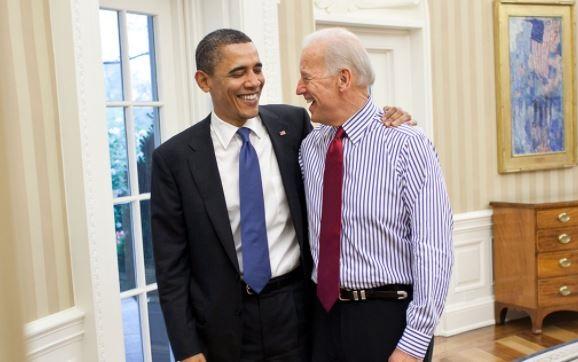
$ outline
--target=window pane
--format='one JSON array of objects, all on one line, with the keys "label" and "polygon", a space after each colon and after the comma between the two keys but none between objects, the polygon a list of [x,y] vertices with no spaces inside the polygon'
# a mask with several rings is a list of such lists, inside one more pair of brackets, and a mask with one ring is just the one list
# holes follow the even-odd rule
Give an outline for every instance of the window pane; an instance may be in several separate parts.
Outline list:
[{"label": "window pane", "polygon": [[151,284],[156,283],[155,270],[153,255],[152,242],[151,230],[150,213],[150,200],[141,201],[141,221],[142,225],[143,247],[145,270],[145,276],[146,284]]},{"label": "window pane", "polygon": [[132,230],[132,216],[130,204],[114,205],[115,230],[117,255],[119,274],[120,290],[124,291],[135,288],[136,284],[135,273],[135,263]]},{"label": "window pane", "polygon": [[110,10],[100,10],[100,21],[101,43],[102,60],[105,80],[105,96],[107,101],[116,101],[123,100],[122,74],[119,31],[118,16],[118,12]]},{"label": "window pane", "polygon": [[145,101],[158,100],[156,87],[156,79],[154,45],[153,16],[127,13],[127,30],[129,49],[130,68],[133,100],[140,101]]},{"label": "window pane", "polygon": [[139,310],[138,297],[130,297],[122,300],[123,328],[124,335],[125,353],[126,362],[142,362],[143,360],[142,338],[141,333],[141,327]]},{"label": "window pane", "polygon": [[153,361],[167,361],[165,362],[174,361],[170,347],[163,317],[159,301],[158,291],[154,291],[149,293],[148,294],[149,327],[150,328],[151,348]]},{"label": "window pane", "polygon": [[137,166],[139,186],[139,193],[150,193],[150,185],[152,158],[152,153],[155,147],[158,146],[160,138],[159,125],[159,109],[156,107],[134,107],[135,127],[135,143],[137,148],[136,152],[137,158]]},{"label": "window pane", "polygon": [[129,195],[129,173],[127,147],[127,135],[126,131],[124,109],[120,107],[107,107],[108,135],[109,148],[111,167],[111,172],[113,195],[115,198]]}]

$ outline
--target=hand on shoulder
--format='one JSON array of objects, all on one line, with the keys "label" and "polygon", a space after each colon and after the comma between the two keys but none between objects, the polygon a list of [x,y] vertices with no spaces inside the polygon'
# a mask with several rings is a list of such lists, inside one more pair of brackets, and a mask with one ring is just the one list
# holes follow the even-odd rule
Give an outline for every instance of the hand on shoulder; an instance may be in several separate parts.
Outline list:
[{"label": "hand on shoulder", "polygon": [[381,120],[385,126],[390,127],[396,127],[405,124],[412,126],[418,125],[416,124],[418,123],[413,120],[411,115],[400,107],[390,106],[383,107],[384,113]]}]

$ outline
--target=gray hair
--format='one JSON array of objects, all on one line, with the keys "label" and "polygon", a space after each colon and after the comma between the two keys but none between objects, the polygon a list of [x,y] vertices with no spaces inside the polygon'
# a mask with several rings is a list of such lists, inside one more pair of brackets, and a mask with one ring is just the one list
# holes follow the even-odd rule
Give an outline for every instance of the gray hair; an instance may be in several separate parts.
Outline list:
[{"label": "gray hair", "polygon": [[320,42],[325,45],[325,52],[324,57],[327,70],[332,73],[336,73],[342,69],[351,69],[358,77],[357,86],[372,86],[375,80],[375,75],[367,52],[356,35],[349,31],[343,28],[326,28],[328,29],[319,30],[310,34],[304,38],[303,44],[303,48],[306,48],[314,43]]}]

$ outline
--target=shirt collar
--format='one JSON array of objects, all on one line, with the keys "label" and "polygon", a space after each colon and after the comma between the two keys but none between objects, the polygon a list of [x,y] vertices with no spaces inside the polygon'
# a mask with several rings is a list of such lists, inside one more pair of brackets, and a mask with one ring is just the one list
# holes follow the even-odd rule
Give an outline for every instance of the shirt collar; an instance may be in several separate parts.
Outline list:
[{"label": "shirt collar", "polygon": [[342,125],[342,126],[346,133],[348,139],[354,144],[360,140],[365,130],[369,124],[369,121],[377,115],[380,115],[380,109],[373,101],[372,97],[370,95],[368,99],[362,107]]},{"label": "shirt collar", "polygon": [[[239,127],[233,125],[224,121],[217,116],[215,112],[212,112],[211,117],[211,125],[215,132],[216,137],[224,149],[228,148],[232,140],[235,136]],[[265,132],[259,116],[246,120],[246,122],[243,127],[249,128],[256,136],[259,140],[263,137]]]}]

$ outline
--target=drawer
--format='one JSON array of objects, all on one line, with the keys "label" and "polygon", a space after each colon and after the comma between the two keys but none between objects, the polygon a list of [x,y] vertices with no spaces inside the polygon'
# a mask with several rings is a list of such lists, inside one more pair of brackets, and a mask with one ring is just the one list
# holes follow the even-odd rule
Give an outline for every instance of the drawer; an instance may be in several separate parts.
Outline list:
[{"label": "drawer", "polygon": [[564,208],[560,208],[544,210],[537,211],[537,224],[538,228],[542,229],[547,228],[556,228],[568,226],[578,226],[578,207],[568,207]]},{"label": "drawer", "polygon": [[552,252],[538,254],[538,277],[541,278],[578,274],[578,253],[577,249],[572,251]]},{"label": "drawer", "polygon": [[537,233],[537,245],[538,251],[560,251],[565,250],[578,249],[578,228],[564,228],[560,229],[551,229],[539,230]]},{"label": "drawer", "polygon": [[539,306],[544,307],[568,304],[578,305],[578,275],[574,275],[574,276],[551,278],[538,281],[538,300]]}]

